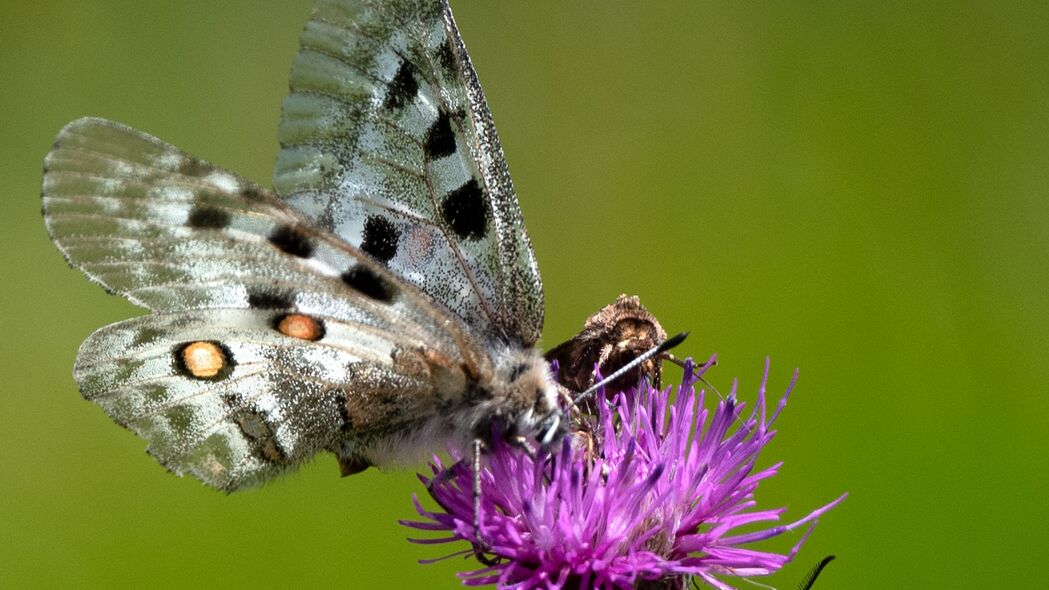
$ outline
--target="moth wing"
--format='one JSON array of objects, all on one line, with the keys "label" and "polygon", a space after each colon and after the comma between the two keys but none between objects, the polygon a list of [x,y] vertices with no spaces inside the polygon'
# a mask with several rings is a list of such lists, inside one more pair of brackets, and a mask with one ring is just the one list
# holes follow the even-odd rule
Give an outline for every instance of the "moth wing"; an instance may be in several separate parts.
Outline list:
[{"label": "moth wing", "polygon": [[[432,390],[419,363],[395,365],[398,359],[425,349],[468,367],[486,361],[452,317],[426,303],[425,296],[362,253],[322,230],[257,186],[126,126],[100,119],[80,119],[63,128],[45,161],[43,208],[47,231],[70,263],[103,287],[151,310],[152,314],[105,327],[84,341],[73,373],[85,397],[99,403],[114,419],[150,441],[150,451],[173,472],[193,474],[209,485],[229,491],[262,481],[347,437],[364,436],[368,426],[345,413],[356,397],[401,390],[397,418],[408,420],[429,410]],[[294,331],[281,323],[290,315],[313,329]],[[197,361],[186,347],[197,344]]]},{"label": "moth wing", "polygon": [[275,191],[311,219],[362,250],[446,306],[478,332],[531,347],[539,338],[543,320],[542,287],[534,256],[487,103],[446,1],[430,0],[319,0],[301,38],[301,49],[291,69],[291,92],[285,101],[279,135],[281,146],[274,177]]},{"label": "moth wing", "polygon": [[[558,362],[557,380],[561,385],[574,392],[581,392],[593,385],[595,378],[595,366],[602,375],[610,375],[643,354],[666,340],[667,335],[657,318],[644,307],[636,296],[620,295],[617,300],[591,315],[586,321],[582,331],[571,339],[558,345],[545,353],[546,360]],[[661,381],[662,360],[659,356],[643,363],[639,368],[639,373],[648,377],[658,388]],[[637,375],[625,375],[607,386],[610,391],[621,391],[637,383]]]}]

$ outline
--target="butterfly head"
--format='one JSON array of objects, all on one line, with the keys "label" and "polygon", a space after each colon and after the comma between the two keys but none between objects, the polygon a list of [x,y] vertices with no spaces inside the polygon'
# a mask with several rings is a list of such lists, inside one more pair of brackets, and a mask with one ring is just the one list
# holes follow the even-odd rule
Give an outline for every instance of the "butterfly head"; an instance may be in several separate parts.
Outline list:
[{"label": "butterfly head", "polygon": [[479,438],[487,439],[495,435],[510,441],[523,439],[536,441],[545,447],[560,440],[566,432],[566,426],[557,403],[558,397],[557,386],[550,373],[548,364],[537,351],[529,349],[509,350],[497,357],[490,389],[492,397],[484,406],[483,415],[478,418],[475,431]]}]

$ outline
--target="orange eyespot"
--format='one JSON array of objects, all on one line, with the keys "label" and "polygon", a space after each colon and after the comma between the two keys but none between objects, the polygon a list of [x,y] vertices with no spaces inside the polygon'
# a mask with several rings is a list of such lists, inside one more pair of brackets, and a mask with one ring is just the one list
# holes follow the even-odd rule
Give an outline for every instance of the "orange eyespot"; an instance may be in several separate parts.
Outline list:
[{"label": "orange eyespot", "polygon": [[284,335],[304,340],[315,341],[324,336],[324,329],[320,321],[308,316],[300,314],[290,314],[283,317],[277,325],[277,329]]},{"label": "orange eyespot", "polygon": [[204,341],[198,341],[185,346],[181,352],[181,358],[184,368],[194,377],[205,379],[217,376],[227,365],[228,361],[222,349],[216,343]]}]

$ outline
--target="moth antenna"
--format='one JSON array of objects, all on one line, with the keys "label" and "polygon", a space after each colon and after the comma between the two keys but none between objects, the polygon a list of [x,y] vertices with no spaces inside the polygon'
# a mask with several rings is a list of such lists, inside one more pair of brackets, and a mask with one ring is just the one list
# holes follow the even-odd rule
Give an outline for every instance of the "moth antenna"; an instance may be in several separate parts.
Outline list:
[{"label": "moth antenna", "polygon": [[593,385],[574,399],[573,404],[577,406],[607,384],[612,382],[634,369],[642,363],[651,358],[675,347],[684,341],[688,337],[689,332],[682,332],[668,338],[658,345],[650,349],[608,376],[604,377],[601,381]]},{"label": "moth antenna", "polygon": [[[708,388],[722,401],[726,401],[726,397],[710,382],[703,376],[701,375],[695,378]],[[741,425],[745,425],[739,414],[735,414],[736,421]]]},{"label": "moth antenna", "polygon": [[808,573],[798,584],[798,590],[810,590],[818,577],[827,565],[837,557],[834,555],[829,555],[824,558],[815,566]]},{"label": "moth antenna", "polygon": [[[685,368],[686,361],[675,356],[671,353],[668,352],[663,355],[662,359],[672,363],[682,368]],[[715,359],[701,366],[705,367],[708,366],[717,366],[719,362]]]},{"label": "moth antenna", "polygon": [[[720,400],[725,401],[726,397],[709,381],[702,375],[698,375],[695,379],[711,390]],[[685,361],[676,357],[668,352],[662,357],[666,360],[680,367],[685,368]],[[700,367],[705,368],[718,365],[717,359],[710,361]],[[745,426],[745,423],[737,413],[734,418],[740,426]]]}]

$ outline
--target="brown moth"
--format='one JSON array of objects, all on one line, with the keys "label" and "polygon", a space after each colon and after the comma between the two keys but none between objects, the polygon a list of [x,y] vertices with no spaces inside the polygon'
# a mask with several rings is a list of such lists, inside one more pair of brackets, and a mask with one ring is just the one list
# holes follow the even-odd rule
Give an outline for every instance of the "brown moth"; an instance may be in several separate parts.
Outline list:
[{"label": "brown moth", "polygon": [[[546,360],[559,362],[557,381],[571,392],[582,392],[594,385],[595,365],[603,376],[608,376],[666,340],[668,336],[659,322],[640,302],[637,296],[620,295],[615,302],[602,308],[587,319],[581,332],[571,339],[553,348],[545,354]],[[641,376],[647,376],[657,387],[660,383],[663,357],[656,356],[641,363],[636,373],[625,375],[607,385],[609,391],[616,391],[636,385]]]}]

